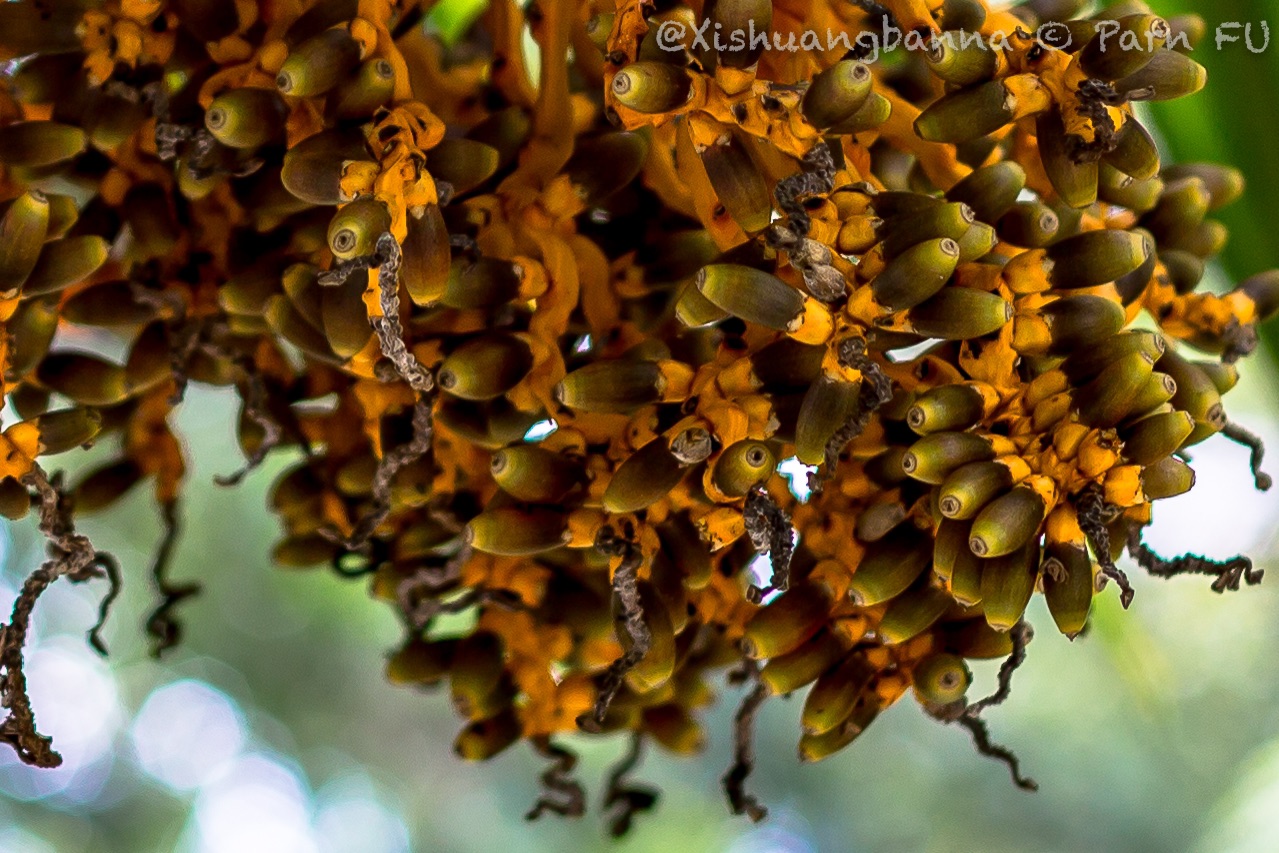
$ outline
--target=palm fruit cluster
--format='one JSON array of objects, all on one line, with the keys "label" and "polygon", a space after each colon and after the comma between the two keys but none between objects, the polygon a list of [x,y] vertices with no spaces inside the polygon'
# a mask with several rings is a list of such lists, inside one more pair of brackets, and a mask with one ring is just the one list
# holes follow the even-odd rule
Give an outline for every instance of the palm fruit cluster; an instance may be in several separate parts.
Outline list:
[{"label": "palm fruit cluster", "polygon": [[[1011,751],[991,743],[981,713],[1004,698],[1032,635],[1022,613],[1037,590],[1065,636],[1085,630],[1092,600],[1113,580],[1127,606],[1134,590],[1115,561],[1126,548],[1152,575],[1208,574],[1219,592],[1261,579],[1248,560],[1162,559],[1140,541],[1155,501],[1192,488],[1186,449],[1219,431],[1251,448],[1259,488],[1261,447],[1221,406],[1261,322],[1279,309],[1279,272],[1262,273],[1221,294],[1198,287],[1227,234],[1211,214],[1240,195],[1244,179],[1233,167],[1164,164],[1133,103],[1193,95],[1206,76],[1187,51],[1205,30],[1198,16],[1162,19],[1141,1],[1084,11],[1080,2],[1040,0],[998,11],[979,0],[709,0],[686,5],[668,0],[494,0],[461,39],[447,45],[429,28],[430,0],[24,0],[0,4],[0,192],[0,306],[5,417],[0,509],[16,520],[36,506],[51,554],[25,585],[0,642],[4,739],[33,765],[59,762],[26,697],[21,650],[34,600],[56,578],[111,580],[132,574],[75,532],[74,522],[140,486],[153,493],[167,530],[150,574],[161,599],[147,625],[158,653],[178,640],[180,602],[197,589],[171,581],[166,563],[181,519],[186,450],[169,423],[190,381],[237,390],[245,468],[219,480],[229,486],[269,455],[288,460],[268,499],[283,528],[274,562],[359,576],[404,618],[405,642],[388,663],[392,682],[445,688],[462,720],[455,751],[481,761],[525,740],[550,762],[534,810],[580,815],[586,802],[566,733],[624,734],[631,744],[601,798],[618,833],[657,793],[625,781],[646,742],[683,755],[703,748],[702,715],[723,678],[747,691],[734,725],[735,763],[723,780],[732,810],[760,819],[765,808],[746,792],[755,711],[769,696],[803,693],[799,757],[814,762],[840,751],[907,692],[939,721],[960,724],[1026,788]],[[846,33],[856,45],[796,50],[698,40],[697,32],[765,32],[794,45],[806,31]],[[94,441],[112,448],[108,460],[67,485],[39,459]],[[857,35],[883,32],[888,22],[924,46],[869,57]],[[971,699],[968,660],[1005,658],[995,695]],[[808,500],[796,499],[777,465],[793,457],[811,468]],[[1139,48],[1103,51],[1095,23],[1114,20]]]}]

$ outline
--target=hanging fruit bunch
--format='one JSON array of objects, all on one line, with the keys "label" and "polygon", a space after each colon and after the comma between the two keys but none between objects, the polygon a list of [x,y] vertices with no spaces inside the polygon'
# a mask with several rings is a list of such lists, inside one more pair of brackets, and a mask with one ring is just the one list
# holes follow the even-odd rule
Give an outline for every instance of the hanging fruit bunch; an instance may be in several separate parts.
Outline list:
[{"label": "hanging fruit bunch", "polygon": [[[1222,409],[1259,322],[1279,310],[1279,271],[1260,274],[1221,294],[1197,287],[1227,235],[1211,214],[1241,195],[1243,178],[1230,166],[1164,164],[1133,103],[1193,95],[1206,75],[1187,53],[1205,29],[1198,16],[1161,19],[1142,2],[1122,2],[1079,20],[1080,3],[1036,0],[999,12],[979,0],[708,0],[700,2],[493,0],[470,32],[447,46],[426,25],[432,3],[413,0],[26,0],[0,4],[0,250],[1,386],[10,406],[0,470],[0,509],[16,520],[35,507],[51,556],[28,580],[0,637],[0,736],[32,765],[60,762],[27,700],[21,654],[32,607],[50,582],[108,578],[103,619],[124,570],[75,531],[75,522],[140,486],[153,493],[167,530],[150,574],[161,599],[147,624],[157,654],[179,640],[178,605],[197,588],[171,581],[166,563],[181,518],[186,452],[169,423],[190,382],[235,388],[242,403],[237,432],[248,463],[225,486],[273,455],[290,461],[269,492],[284,533],[271,552],[276,564],[359,575],[404,618],[405,642],[388,663],[393,682],[446,688],[462,719],[456,752],[479,761],[525,739],[551,762],[532,812],[582,813],[586,799],[562,735],[625,733],[631,744],[602,798],[618,834],[657,794],[625,780],[647,742],[684,755],[703,748],[701,716],[721,678],[746,686],[725,786],[732,810],[759,819],[766,810],[746,792],[755,710],[770,696],[804,692],[799,756],[813,762],[837,753],[908,691],[933,718],[969,728],[980,751],[1007,763],[1017,784],[1032,789],[1009,750],[991,743],[981,713],[1004,698],[1032,634],[1022,614],[1037,590],[1067,637],[1084,631],[1095,595],[1135,593],[1116,561],[1125,549],[1152,575],[1207,574],[1218,592],[1261,580],[1247,559],[1160,558],[1141,542],[1155,502],[1193,487],[1184,450],[1218,432],[1249,446],[1259,489],[1261,445]],[[95,441],[113,448],[112,458],[67,485],[39,459]],[[994,696],[970,699],[968,659],[1006,658]],[[865,40],[892,25],[923,48],[869,55]],[[807,500],[797,500],[777,466],[792,457],[810,467]],[[1112,20],[1137,48],[1105,50],[1096,22]],[[808,32],[846,34],[845,43],[809,43]]]}]

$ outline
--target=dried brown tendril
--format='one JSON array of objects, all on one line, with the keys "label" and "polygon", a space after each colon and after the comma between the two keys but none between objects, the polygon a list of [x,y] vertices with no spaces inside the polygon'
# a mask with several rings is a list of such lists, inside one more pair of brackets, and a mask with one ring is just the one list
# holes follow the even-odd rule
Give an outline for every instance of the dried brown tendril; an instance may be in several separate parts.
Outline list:
[{"label": "dried brown tendril", "polygon": [[[0,683],[0,705],[9,710],[0,727],[0,740],[10,745],[25,764],[46,768],[60,766],[62,758],[52,747],[51,738],[38,732],[26,685],[23,663],[23,650],[33,610],[38,599],[53,582],[64,576],[76,583],[103,576],[103,563],[87,538],[75,532],[64,497],[57,481],[51,481],[39,466],[35,466],[21,479],[24,484],[35,488],[40,500],[40,529],[48,541],[50,557],[26,579],[15,602],[8,624],[0,625],[0,669],[4,670]],[[102,618],[90,634],[95,637]]]},{"label": "dried brown tendril", "polygon": [[630,831],[635,815],[654,809],[660,796],[656,789],[627,783],[626,778],[638,764],[642,756],[644,737],[639,733],[633,733],[628,739],[627,749],[609,771],[606,781],[603,803],[603,807],[609,815],[608,819],[610,835],[615,838],[623,837]]},{"label": "dried brown tendril", "polygon": [[1121,604],[1125,609],[1130,605],[1135,593],[1126,574],[1116,566],[1112,557],[1109,531],[1107,524],[1117,516],[1119,510],[1107,502],[1101,489],[1094,484],[1084,488],[1078,499],[1078,514],[1079,524],[1092,547],[1103,576],[1114,580],[1119,586],[1121,591],[1120,598]]},{"label": "dried brown tendril", "polygon": [[767,586],[763,587],[753,584],[748,588],[747,598],[757,604],[768,594],[775,591],[784,591],[789,588],[790,565],[794,547],[794,534],[790,518],[771,497],[763,486],[756,486],[748,493],[743,510],[746,532],[757,552],[769,554],[771,569],[771,578]]},{"label": "dried brown tendril", "polygon": [[568,817],[578,817],[586,812],[586,796],[581,784],[573,778],[572,773],[577,763],[577,755],[569,749],[554,743],[549,738],[541,737],[533,743],[538,753],[549,759],[551,763],[541,776],[541,782],[544,788],[531,809],[525,815],[525,819],[531,821],[537,820],[546,812]]},{"label": "dried brown tendril", "polygon": [[1261,491],[1268,491],[1274,481],[1270,475],[1260,470],[1264,455],[1265,449],[1261,439],[1257,436],[1233,421],[1228,421],[1221,431],[1223,435],[1231,440],[1248,448],[1250,452],[1250,469],[1254,478],[1255,487]]},{"label": "dried brown tendril", "polygon": [[767,816],[768,810],[755,796],[746,791],[745,782],[753,771],[755,762],[754,731],[755,719],[760,707],[770,694],[767,686],[758,681],[758,666],[752,661],[744,663],[743,680],[753,683],[744,697],[734,717],[734,760],[728,772],[721,778],[730,809],[734,814],[745,815],[753,822],[760,822]]},{"label": "dried brown tendril", "polygon": [[601,679],[593,713],[578,718],[578,725],[588,731],[599,730],[627,672],[634,668],[648,652],[652,641],[651,634],[645,620],[637,584],[637,574],[642,562],[642,555],[633,542],[617,536],[611,528],[604,527],[597,536],[596,547],[607,555],[621,557],[621,562],[613,573],[612,588],[618,602],[626,632],[630,641],[630,647],[608,667]]},{"label": "dried brown tendril", "polygon": [[201,586],[198,582],[175,584],[168,578],[169,566],[181,529],[178,501],[172,501],[161,504],[163,534],[152,563],[151,574],[153,584],[161,600],[146,619],[146,632],[152,639],[151,656],[158,659],[168,650],[180,643],[182,634],[182,623],[173,616],[173,609],[184,600],[199,593]]},{"label": "dried brown tendril", "polygon": [[1254,569],[1251,559],[1241,555],[1222,562],[1194,554],[1189,554],[1170,559],[1160,556],[1141,541],[1141,530],[1135,528],[1130,531],[1127,544],[1128,552],[1139,565],[1154,577],[1167,578],[1189,574],[1196,574],[1215,577],[1211,587],[1214,592],[1238,591],[1242,581],[1250,586],[1260,584],[1264,573],[1263,569]]}]

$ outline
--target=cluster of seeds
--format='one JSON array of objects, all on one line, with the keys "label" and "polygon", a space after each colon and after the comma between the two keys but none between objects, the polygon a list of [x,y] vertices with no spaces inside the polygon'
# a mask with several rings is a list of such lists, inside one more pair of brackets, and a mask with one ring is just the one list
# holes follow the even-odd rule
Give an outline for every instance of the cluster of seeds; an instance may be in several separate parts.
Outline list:
[{"label": "cluster of seeds", "polygon": [[[979,0],[739,0],[493,1],[461,41],[447,46],[424,25],[431,3],[417,0],[28,0],[0,4],[0,194],[0,360],[10,415],[0,466],[0,510],[18,519],[37,505],[51,559],[29,579],[0,638],[2,737],[34,765],[59,762],[26,698],[21,649],[34,600],[55,579],[106,577],[117,587],[120,569],[74,530],[74,521],[146,483],[168,530],[151,571],[161,600],[148,623],[157,654],[179,639],[175,608],[197,588],[170,582],[166,566],[180,517],[185,450],[167,422],[190,381],[237,389],[245,468],[219,480],[229,486],[272,453],[291,460],[269,496],[284,529],[274,561],[361,576],[402,615],[407,636],[387,668],[394,682],[446,686],[464,723],[455,743],[460,756],[484,760],[525,739],[551,762],[533,816],[584,811],[565,732],[627,733],[632,744],[602,797],[619,834],[657,795],[625,780],[647,741],[682,755],[703,748],[700,712],[725,674],[748,691],[735,722],[736,761],[723,781],[733,811],[760,818],[765,809],[746,792],[755,710],[769,697],[804,690],[799,756],[815,762],[839,751],[910,690],[930,716],[967,727],[980,751],[1006,762],[1017,784],[1032,788],[1009,751],[990,742],[981,713],[1004,698],[1032,634],[1022,614],[1037,589],[1064,635],[1084,631],[1093,597],[1113,580],[1126,607],[1134,591],[1115,561],[1126,548],[1152,575],[1208,574],[1219,592],[1261,579],[1247,560],[1161,559],[1140,540],[1155,501],[1192,488],[1185,449],[1218,432],[1249,446],[1259,488],[1261,445],[1222,410],[1259,322],[1279,309],[1279,270],[1257,275],[1222,295],[1197,288],[1227,234],[1210,215],[1243,191],[1238,171],[1209,163],[1165,167],[1132,102],[1192,95],[1206,76],[1185,51],[1204,34],[1196,15],[1166,20],[1127,0],[1080,19],[1081,2],[1036,0],[999,12]],[[706,44],[697,33],[881,32],[886,21],[926,46],[865,61],[861,49],[772,50],[755,41]],[[67,488],[37,460],[97,440],[114,456]],[[994,696],[970,701],[968,659],[1006,658]],[[777,466],[792,457],[810,467],[807,501],[796,500]],[[1074,37],[1058,48],[1034,34],[1047,21]],[[1102,49],[1100,19],[1133,37]]]}]

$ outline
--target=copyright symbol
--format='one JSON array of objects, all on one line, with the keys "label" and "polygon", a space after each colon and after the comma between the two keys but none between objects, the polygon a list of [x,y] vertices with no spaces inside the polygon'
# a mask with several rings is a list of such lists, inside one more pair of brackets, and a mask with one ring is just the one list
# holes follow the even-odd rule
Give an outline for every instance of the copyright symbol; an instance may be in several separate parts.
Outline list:
[{"label": "copyright symbol", "polygon": [[656,39],[659,49],[672,52],[682,50],[687,28],[685,24],[676,20],[668,20],[661,23],[657,28]]},{"label": "copyright symbol", "polygon": [[1072,45],[1072,37],[1070,29],[1064,22],[1048,22],[1041,25],[1036,32],[1036,41],[1041,48],[1048,49],[1066,50]]}]

